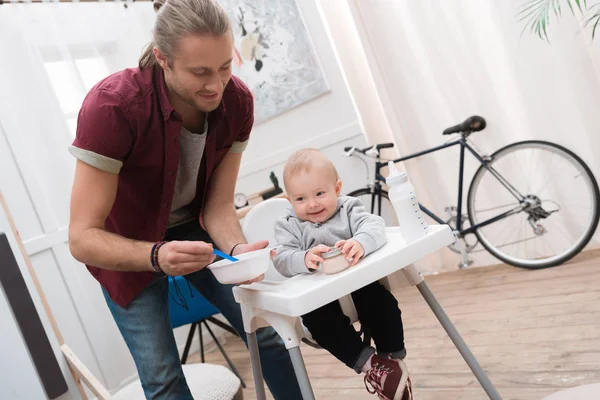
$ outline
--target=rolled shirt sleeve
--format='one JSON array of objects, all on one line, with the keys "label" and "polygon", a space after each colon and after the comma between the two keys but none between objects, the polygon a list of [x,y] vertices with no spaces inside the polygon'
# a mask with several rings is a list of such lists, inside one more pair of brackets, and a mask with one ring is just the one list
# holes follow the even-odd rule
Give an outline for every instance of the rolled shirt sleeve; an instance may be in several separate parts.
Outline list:
[{"label": "rolled shirt sleeve", "polygon": [[108,90],[96,89],[85,98],[78,116],[78,122],[76,136],[72,144],[69,148],[69,152],[78,159],[94,167],[110,173],[119,173],[125,159],[132,149],[134,142],[133,130],[127,115],[128,111],[119,94]]}]

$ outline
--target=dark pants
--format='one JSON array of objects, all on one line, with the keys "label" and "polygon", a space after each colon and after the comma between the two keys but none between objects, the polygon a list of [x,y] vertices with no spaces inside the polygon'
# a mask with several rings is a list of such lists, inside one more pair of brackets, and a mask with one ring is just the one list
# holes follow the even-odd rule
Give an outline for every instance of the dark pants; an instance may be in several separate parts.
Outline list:
[{"label": "dark pants", "polygon": [[[374,340],[378,354],[399,354],[404,352],[404,344],[403,327],[400,310],[397,301],[391,293],[377,281],[352,293],[352,296],[363,330],[367,329]],[[359,334],[351,324],[349,318],[342,312],[339,301],[335,301],[302,316],[302,320],[318,344],[348,366],[359,372],[367,359],[374,351],[368,346],[363,343]]]}]

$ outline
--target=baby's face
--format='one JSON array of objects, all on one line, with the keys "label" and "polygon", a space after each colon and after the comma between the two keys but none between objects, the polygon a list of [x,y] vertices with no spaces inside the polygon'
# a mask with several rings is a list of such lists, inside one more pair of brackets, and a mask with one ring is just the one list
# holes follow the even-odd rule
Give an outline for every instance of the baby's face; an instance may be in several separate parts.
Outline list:
[{"label": "baby's face", "polygon": [[337,201],[341,188],[342,183],[338,180],[333,180],[330,174],[325,173],[321,170],[317,168],[313,168],[310,172],[300,171],[294,176],[290,178],[286,185],[287,194],[292,205],[295,213],[300,220],[309,221],[315,223],[320,223],[329,219],[336,212]]}]

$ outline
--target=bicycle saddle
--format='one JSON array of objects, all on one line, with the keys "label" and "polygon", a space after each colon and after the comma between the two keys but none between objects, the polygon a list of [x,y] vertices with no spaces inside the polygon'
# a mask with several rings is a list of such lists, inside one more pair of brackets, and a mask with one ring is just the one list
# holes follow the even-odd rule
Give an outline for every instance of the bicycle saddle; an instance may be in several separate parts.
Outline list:
[{"label": "bicycle saddle", "polygon": [[479,116],[471,116],[461,123],[454,126],[448,128],[443,131],[443,135],[447,135],[455,133],[470,133],[479,131],[483,130],[486,126],[486,122],[484,118]]}]

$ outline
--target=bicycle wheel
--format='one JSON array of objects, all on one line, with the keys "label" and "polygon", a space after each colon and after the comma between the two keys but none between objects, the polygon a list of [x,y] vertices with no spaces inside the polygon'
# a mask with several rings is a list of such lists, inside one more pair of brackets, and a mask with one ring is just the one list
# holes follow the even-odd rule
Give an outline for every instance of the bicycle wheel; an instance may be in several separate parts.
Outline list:
[{"label": "bicycle wheel", "polygon": [[377,197],[372,194],[369,188],[362,188],[348,193],[348,196],[357,197],[365,206],[366,210],[374,214],[379,215],[384,219],[386,226],[399,226],[395,211],[389,199],[388,194],[385,190],[382,190],[381,211],[379,211]]},{"label": "bicycle wheel", "polygon": [[600,195],[597,182],[587,165],[575,154],[562,146],[549,142],[532,140],[515,143],[502,148],[493,154],[487,167],[482,165],[475,173],[469,189],[467,203],[470,222],[474,226],[504,213],[507,215],[490,224],[478,228],[474,231],[482,245],[493,255],[504,262],[519,267],[534,269],[556,266],[570,259],[583,249],[590,240],[598,224]]}]

